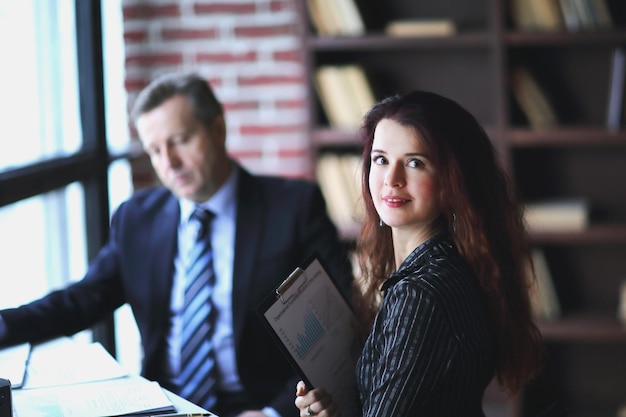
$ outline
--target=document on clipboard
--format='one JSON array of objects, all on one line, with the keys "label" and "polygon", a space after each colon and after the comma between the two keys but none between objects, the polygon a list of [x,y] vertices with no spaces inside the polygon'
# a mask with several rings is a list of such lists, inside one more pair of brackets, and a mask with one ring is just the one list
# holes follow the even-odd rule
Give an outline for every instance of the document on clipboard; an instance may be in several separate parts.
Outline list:
[{"label": "document on clipboard", "polygon": [[310,264],[303,269],[299,267],[257,308],[257,312],[287,358],[309,388],[322,387],[331,394],[344,416],[357,415],[357,394],[355,382],[356,364],[360,351],[354,326],[354,313],[341,293],[318,259],[314,259]]}]

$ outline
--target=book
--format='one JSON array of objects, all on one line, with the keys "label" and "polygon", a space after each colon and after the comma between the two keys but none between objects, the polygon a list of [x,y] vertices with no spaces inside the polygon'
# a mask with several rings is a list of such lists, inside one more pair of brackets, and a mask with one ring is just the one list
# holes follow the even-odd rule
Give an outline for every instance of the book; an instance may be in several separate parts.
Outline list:
[{"label": "book", "polygon": [[360,167],[360,156],[353,154],[347,154],[341,155],[329,152],[323,154],[318,160],[316,171],[317,181],[326,199],[329,215],[340,231],[347,232],[354,230],[360,226],[364,211],[361,200]]},{"label": "book", "polygon": [[342,179],[347,193],[349,195],[350,213],[350,218],[349,222],[346,226],[351,228],[361,223],[364,215],[364,211],[363,202],[361,198],[361,159],[360,155],[354,154],[344,154],[339,157],[343,175]]},{"label": "book", "polygon": [[559,0],[559,5],[563,19],[565,27],[568,31],[573,32],[577,32],[581,30],[581,23],[579,18],[577,9],[574,3],[574,0]]},{"label": "book", "polygon": [[589,0],[572,0],[572,2],[577,14],[581,29],[584,30],[595,30],[597,26],[594,16],[593,16]]},{"label": "book", "polygon": [[356,111],[355,120],[356,124],[360,125],[363,117],[374,105],[376,101],[375,97],[363,68],[357,65],[345,65],[340,67],[341,76],[344,80],[344,84],[347,88],[347,94],[352,98],[352,105]]},{"label": "book", "polygon": [[443,36],[450,36],[456,33],[456,24],[450,19],[413,19],[409,20],[395,20],[388,23],[385,28],[385,33],[390,36],[401,37]]},{"label": "book", "polygon": [[511,16],[516,27],[520,29],[534,29],[535,21],[534,12],[529,1],[525,0],[511,0]]},{"label": "book", "polygon": [[306,4],[308,12],[308,15],[315,29],[319,35],[328,36],[333,36],[336,32],[332,19],[327,8],[322,8],[321,1],[323,0],[306,0]]},{"label": "book", "polygon": [[583,30],[587,31],[594,30],[606,30],[614,28],[614,23],[606,0],[558,0],[560,10],[561,10],[565,26],[568,31],[574,32]]},{"label": "book", "polygon": [[587,0],[589,7],[591,16],[594,23],[594,28],[602,30],[611,29],[614,27],[613,22],[606,0]]},{"label": "book", "polygon": [[314,74],[314,85],[321,103],[330,125],[334,127],[352,129],[359,125],[360,119],[353,103],[353,99],[348,89],[345,79],[339,66],[326,65],[318,68]]},{"label": "book", "polygon": [[335,36],[339,35],[341,31],[340,24],[340,17],[336,8],[333,4],[332,0],[307,0],[307,7],[311,20],[319,34],[325,36]]},{"label": "book", "polygon": [[550,102],[538,83],[527,69],[523,67],[518,67],[512,70],[511,77],[511,83],[512,91],[514,96],[528,120],[532,128],[537,129],[543,129],[555,127],[558,123],[556,114]]},{"label": "book", "polygon": [[364,115],[375,103],[374,95],[363,69],[356,65],[344,65],[340,66],[326,65],[318,68],[314,74],[314,84],[324,111],[331,126],[346,129],[354,129],[359,126]]},{"label": "book", "polygon": [[524,220],[530,232],[568,232],[585,230],[588,226],[589,221],[588,217],[588,202],[583,198],[564,198],[562,199],[552,199],[533,202],[524,204]]},{"label": "book", "polygon": [[537,248],[533,248],[531,256],[532,262],[532,272],[535,278],[531,282],[533,283],[530,294],[532,311],[535,318],[542,321],[550,321],[559,318],[561,314],[561,309],[551,273],[543,250]]},{"label": "book", "polygon": [[344,35],[355,36],[365,34],[365,26],[358,9],[354,0],[332,0],[333,6],[336,7],[339,18],[340,26],[340,34]]},{"label": "book", "polygon": [[525,0],[530,3],[533,13],[534,28],[537,30],[550,31],[556,31],[564,29],[564,24],[557,0]]},{"label": "book", "polygon": [[563,18],[559,7],[558,0],[512,0],[511,9],[511,15],[517,27],[521,29],[535,31],[553,31],[562,30],[564,26]]},{"label": "book", "polygon": [[318,33],[324,36],[355,36],[365,34],[365,27],[358,9],[353,0],[306,0],[308,13]]},{"label": "book", "polygon": [[615,49],[612,56],[612,60],[609,87],[609,96],[607,108],[607,115],[606,126],[611,131],[618,131],[622,125],[622,117],[624,104],[624,100],[626,69],[626,51],[621,47]]},{"label": "book", "polygon": [[338,229],[343,230],[351,221],[352,210],[351,207],[352,199],[343,182],[343,171],[341,166],[341,162],[338,155],[334,153],[328,152],[319,156],[316,166],[316,178],[327,203],[327,208],[329,216]]},{"label": "book", "polygon": [[344,30],[342,26],[342,17],[335,1],[336,0],[319,0],[321,9],[324,16],[328,19],[329,25],[332,29],[331,34],[333,36],[341,35]]}]

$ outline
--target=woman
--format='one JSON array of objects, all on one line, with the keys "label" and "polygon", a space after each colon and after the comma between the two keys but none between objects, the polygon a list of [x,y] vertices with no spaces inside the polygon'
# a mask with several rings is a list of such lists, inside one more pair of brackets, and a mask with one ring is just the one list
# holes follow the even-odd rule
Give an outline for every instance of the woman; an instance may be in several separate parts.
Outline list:
[{"label": "woman", "polygon": [[[522,215],[489,139],[474,117],[453,101],[433,93],[414,92],[406,95],[388,98],[375,105],[365,117],[360,133],[364,145],[362,182],[365,216],[357,249],[362,273],[355,302],[363,327],[369,331],[356,369],[357,385],[363,417],[435,416],[483,416],[482,401],[484,390],[495,375],[511,395],[517,392],[541,369],[543,346],[540,334],[532,320],[525,267],[530,260]],[[318,415],[324,417],[338,415],[337,407],[321,386],[309,391],[299,382],[295,403],[302,416]]]}]

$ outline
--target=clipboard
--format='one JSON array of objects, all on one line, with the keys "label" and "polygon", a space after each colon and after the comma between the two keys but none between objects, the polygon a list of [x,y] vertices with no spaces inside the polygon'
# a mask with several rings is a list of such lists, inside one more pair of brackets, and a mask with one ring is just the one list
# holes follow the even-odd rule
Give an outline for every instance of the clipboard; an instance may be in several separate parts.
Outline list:
[{"label": "clipboard", "polygon": [[316,257],[304,267],[297,267],[256,309],[257,313],[282,352],[309,388],[322,387],[331,395],[345,416],[358,415],[358,405],[355,374],[357,361],[361,351],[354,325],[355,316],[350,306],[318,258]]}]

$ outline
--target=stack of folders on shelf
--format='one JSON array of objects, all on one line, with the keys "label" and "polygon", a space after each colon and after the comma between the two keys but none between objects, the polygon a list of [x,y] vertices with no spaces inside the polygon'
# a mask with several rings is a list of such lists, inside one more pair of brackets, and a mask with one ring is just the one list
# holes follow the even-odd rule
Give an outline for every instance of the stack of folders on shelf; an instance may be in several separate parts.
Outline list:
[{"label": "stack of folders on shelf", "polygon": [[321,102],[322,106],[331,126],[346,129],[353,129],[359,126],[365,113],[375,104],[375,98],[365,73],[359,65],[346,65],[340,66],[326,65],[318,68],[314,75],[314,84]]},{"label": "stack of folders on shelf", "polygon": [[326,36],[358,36],[365,34],[365,26],[359,11],[354,0],[306,0],[309,15],[313,24],[319,35]]},{"label": "stack of folders on shelf", "polygon": [[385,33],[390,36],[397,37],[437,37],[450,36],[456,34],[456,23],[451,19],[410,19],[406,20],[395,20],[388,23],[385,28]]},{"label": "stack of folders on shelf", "polygon": [[524,219],[529,232],[577,232],[585,230],[588,226],[589,222],[589,209],[587,200],[583,198],[564,198],[539,201],[525,204],[524,209]]},{"label": "stack of folders on shelf", "polygon": [[571,32],[597,30],[606,30],[611,29],[615,26],[606,0],[559,0],[559,5],[562,12],[564,23],[567,30]]},{"label": "stack of folders on shelf", "polygon": [[534,280],[531,279],[532,284],[530,296],[532,312],[536,320],[543,321],[551,321],[557,319],[561,316],[561,309],[556,290],[554,284],[552,275],[550,270],[543,250],[535,247],[532,251],[532,260],[534,275]]},{"label": "stack of folders on shelf", "polygon": [[363,214],[360,179],[361,167],[360,157],[355,154],[338,154],[329,152],[321,154],[317,161],[316,174],[318,183],[325,197],[329,215],[339,230],[344,233],[354,230],[359,227]]},{"label": "stack of folders on shelf", "polygon": [[511,15],[517,27],[524,30],[535,31],[558,31],[565,30],[571,32],[599,30],[607,30],[613,28],[614,23],[606,0],[511,0]]},{"label": "stack of folders on shelf", "polygon": [[544,92],[540,85],[527,68],[521,67],[515,67],[511,73],[511,88],[515,98],[526,117],[531,127],[536,130],[553,128],[558,125],[558,119],[555,111],[548,97]]}]

